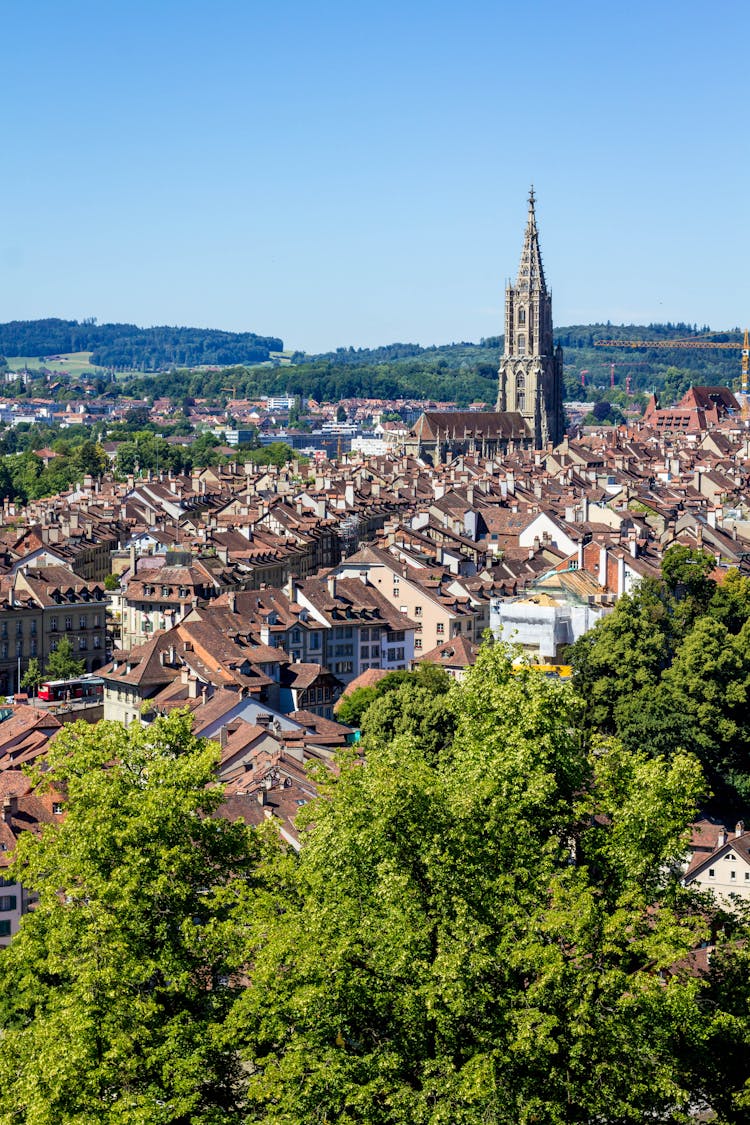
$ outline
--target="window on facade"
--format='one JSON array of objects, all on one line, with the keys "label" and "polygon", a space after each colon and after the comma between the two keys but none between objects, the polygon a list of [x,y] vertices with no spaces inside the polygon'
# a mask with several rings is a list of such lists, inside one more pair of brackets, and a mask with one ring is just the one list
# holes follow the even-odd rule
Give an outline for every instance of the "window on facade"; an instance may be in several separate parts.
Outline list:
[{"label": "window on facade", "polygon": [[526,312],[524,308],[520,308],[518,311],[518,325],[525,325],[526,321]]},{"label": "window on facade", "polygon": [[20,620],[16,622],[16,636],[22,636],[23,630],[22,623]]},{"label": "window on facade", "polygon": [[711,878],[715,877],[715,870],[716,869],[712,868],[708,870],[708,876]]},{"label": "window on facade", "polygon": [[101,637],[99,636],[95,636],[93,642],[93,647],[96,649],[101,648]]},{"label": "window on facade", "polygon": [[444,632],[444,624],[442,623],[438,623],[436,627],[436,631],[438,635],[442,635]]},{"label": "window on facade", "polygon": [[95,614],[93,619],[93,623],[94,627],[99,627],[100,625],[100,616],[99,614]]},{"label": "window on facade", "polygon": [[2,624],[1,634],[3,637],[7,637],[8,631],[7,621],[3,621]]},{"label": "window on facade", "polygon": [[421,617],[422,615],[422,607],[420,606],[416,606],[414,611],[416,617]]},{"label": "window on facade", "polygon": [[311,650],[318,650],[321,646],[321,634],[318,632],[312,632],[309,637],[309,646]]},{"label": "window on facade", "polygon": [[84,635],[79,638],[79,651],[84,651],[88,648],[87,639]]},{"label": "window on facade", "polygon": [[4,919],[6,920],[0,920],[0,937],[5,937],[10,936],[11,930],[11,925],[10,920]]},{"label": "window on facade", "polygon": [[422,642],[421,638],[417,637],[416,639],[415,637],[415,649],[421,649],[422,647]]},{"label": "window on facade", "polygon": [[58,621],[57,617],[50,617],[50,631],[56,632],[58,628]]},{"label": "window on facade", "polygon": [[37,655],[37,643],[36,639],[32,637],[30,644],[30,655],[33,656]]},{"label": "window on facade", "polygon": [[0,898],[0,912],[14,911],[17,907],[17,895],[2,895]]},{"label": "window on facade", "polygon": [[87,628],[87,618],[83,615],[79,615],[79,629],[83,630]]},{"label": "window on facade", "polygon": [[16,656],[19,657],[23,655],[23,641],[19,639],[16,643]]},{"label": "window on facade", "polygon": [[68,631],[72,630],[73,624],[71,617],[65,617],[65,630]]},{"label": "window on facade", "polygon": [[57,815],[61,815],[63,812],[63,806],[61,802],[53,802],[52,809],[53,814]]},{"label": "window on facade", "polygon": [[735,881],[736,877],[736,869],[735,871],[734,869],[730,871],[730,879]]},{"label": "window on facade", "polygon": [[35,636],[37,632],[37,624],[36,620],[32,620],[30,627],[30,632],[32,636]]},{"label": "window on facade", "polygon": [[524,334],[519,334],[517,342],[517,355],[524,355],[526,350],[526,339]]},{"label": "window on facade", "polygon": [[293,629],[290,635],[290,640],[291,644],[295,645],[299,645],[301,642],[301,634],[299,629]]}]

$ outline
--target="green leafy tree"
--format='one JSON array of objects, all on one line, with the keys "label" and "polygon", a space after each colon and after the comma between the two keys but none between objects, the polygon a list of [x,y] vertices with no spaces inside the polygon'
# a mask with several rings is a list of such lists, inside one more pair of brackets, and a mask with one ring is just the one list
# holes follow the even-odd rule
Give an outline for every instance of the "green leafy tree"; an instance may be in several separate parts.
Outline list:
[{"label": "green leafy tree", "polygon": [[74,657],[71,642],[67,637],[62,637],[56,648],[48,657],[46,663],[46,678],[64,680],[81,676],[85,670],[85,662]]},{"label": "green leafy tree", "polygon": [[664,553],[662,564],[662,573],[668,592],[674,603],[674,630],[684,637],[699,616],[705,614],[716,590],[716,582],[709,577],[716,567],[715,558],[706,552],[675,544]]},{"label": "green leafy tree", "polygon": [[673,651],[672,624],[662,582],[647,579],[641,582],[632,595],[622,595],[614,610],[572,646],[571,659],[576,671],[580,692],[587,703],[587,720],[592,727],[610,732],[616,729],[614,713],[619,700],[653,688],[659,681],[662,671],[669,665]]},{"label": "green leafy tree", "polygon": [[[321,779],[325,796],[310,809],[304,846],[297,862],[279,861],[276,893],[254,914],[248,951],[254,976],[229,1021],[249,1060],[248,1121],[275,1123],[326,1121],[388,1125],[405,1122],[460,1124],[689,1121],[697,1079],[687,1059],[719,1017],[701,1004],[706,984],[675,968],[708,933],[707,912],[692,909],[672,867],[684,849],[684,830],[704,781],[694,757],[679,753],[672,760],[624,752],[616,741],[599,741],[590,755],[580,732],[582,705],[570,688],[524,671],[515,675],[499,646],[487,648],[453,699],[459,723],[452,744],[437,756],[410,732],[384,742],[369,734],[365,764],[345,758],[337,775]],[[749,1070],[745,1061],[730,1081],[736,1095]],[[730,1049],[716,1038],[723,1064]]]},{"label": "green leafy tree", "polygon": [[22,677],[21,682],[22,688],[31,693],[36,693],[44,677],[41,668],[39,661],[36,657],[32,657],[29,661],[28,666]]},{"label": "green leafy tree", "polygon": [[358,688],[346,695],[342,696],[336,706],[336,717],[339,722],[357,728],[361,726],[362,718],[369,707],[379,697],[376,687],[371,685]]},{"label": "green leafy tree", "polygon": [[40,839],[26,832],[19,842],[13,872],[40,899],[0,961],[1,1001],[0,1008],[0,1121],[56,1125],[62,1122],[113,1125],[208,1125],[245,1120],[241,1107],[242,1069],[223,1023],[238,994],[240,917],[255,874],[260,845],[258,834],[214,816],[223,791],[212,785],[219,747],[193,737],[189,717],[178,712],[146,729],[135,723],[126,730],[118,723],[66,726],[50,750],[42,780],[66,794],[64,820],[46,829]]},{"label": "green leafy tree", "polygon": [[663,677],[664,687],[672,701],[674,714],[688,721],[692,746],[700,757],[712,788],[728,785],[736,789],[745,801],[750,803],[750,647],[750,622],[746,622],[738,636],[732,636],[724,624],[706,616],[698,620]]}]

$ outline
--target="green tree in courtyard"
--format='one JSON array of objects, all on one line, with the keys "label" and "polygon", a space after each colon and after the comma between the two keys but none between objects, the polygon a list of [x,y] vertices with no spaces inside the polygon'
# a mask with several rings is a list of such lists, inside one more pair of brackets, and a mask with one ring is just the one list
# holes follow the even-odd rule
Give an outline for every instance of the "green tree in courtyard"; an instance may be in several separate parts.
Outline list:
[{"label": "green tree in courtyard", "polygon": [[72,644],[68,637],[63,637],[59,642],[56,648],[48,657],[46,663],[45,674],[47,679],[57,679],[62,680],[80,677],[85,670],[85,661],[74,658]]},{"label": "green tree in courtyard", "polygon": [[[344,1125],[463,1125],[595,1122],[689,1121],[695,1089],[708,1087],[691,1066],[703,1037],[717,1030],[722,1016],[708,1002],[710,985],[677,967],[708,934],[709,907],[693,910],[673,866],[684,851],[685,828],[704,783],[695,758],[679,753],[668,759],[624,752],[616,741],[599,740],[590,754],[579,730],[583,707],[570,688],[526,671],[515,675],[499,646],[483,649],[476,667],[452,697],[458,725],[452,743],[437,755],[413,732],[386,741],[367,735],[365,762],[350,757],[324,784],[324,798],[309,809],[308,828],[299,861],[281,858],[266,905],[256,904],[247,953],[253,980],[229,1020],[248,1064],[247,1120],[273,1125],[335,1121]],[[749,1068],[744,1058],[725,1092],[725,1122],[732,1122]],[[715,1034],[718,1059],[703,1062],[715,1075],[733,1048]]]},{"label": "green tree in courtyard", "polygon": [[33,656],[29,661],[27,668],[22,677],[21,682],[21,687],[26,691],[35,694],[44,678],[38,659]]},{"label": "green tree in courtyard", "polygon": [[64,821],[46,829],[41,839],[24,832],[18,846],[13,873],[40,899],[0,962],[0,1122],[40,1125],[217,1125],[245,1119],[241,1108],[242,1070],[223,1023],[239,990],[240,921],[256,870],[260,841],[257,833],[214,816],[223,791],[212,785],[219,747],[193,737],[189,717],[177,713],[146,728],[109,723],[68,725],[52,745],[43,779],[66,794]]}]

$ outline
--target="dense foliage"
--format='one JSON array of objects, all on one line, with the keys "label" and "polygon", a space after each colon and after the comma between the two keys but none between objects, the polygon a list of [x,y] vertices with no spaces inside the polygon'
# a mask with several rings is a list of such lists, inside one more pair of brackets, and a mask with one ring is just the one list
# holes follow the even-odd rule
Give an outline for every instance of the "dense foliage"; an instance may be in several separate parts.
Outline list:
[{"label": "dense foliage", "polygon": [[36,1125],[167,1125],[217,1125],[245,1119],[238,1106],[242,1075],[238,1054],[226,1036],[225,1020],[241,990],[237,979],[245,898],[251,891],[260,842],[247,828],[211,816],[223,797],[211,783],[218,748],[194,739],[186,716],[176,715],[145,730],[136,724],[126,731],[118,722],[64,727],[51,751],[43,781],[66,794],[67,816],[39,838],[24,833],[17,849],[16,870],[27,889],[40,897],[35,909],[25,917],[21,932],[1,958],[0,1123],[32,1122]]},{"label": "dense foliage", "polygon": [[[160,372],[158,385],[151,374],[139,374],[113,384],[95,375],[96,391],[114,396],[126,392],[144,397],[167,394],[178,399],[189,396],[225,401],[230,392],[251,398],[292,393],[323,402],[355,397],[455,401],[460,408],[476,400],[493,406],[497,393],[497,371],[503,336],[433,347],[399,342],[372,349],[341,348],[321,355],[294,354],[292,364],[282,365],[270,354],[283,348],[280,339],[191,328],[154,328],[49,320],[0,324],[0,354],[41,357],[77,351],[92,351],[91,363],[125,371]],[[657,389],[668,404],[681,396],[691,384],[736,384],[739,371],[740,331],[711,335],[712,340],[737,342],[737,351],[600,348],[595,343],[610,338],[664,341],[690,339],[709,330],[692,325],[669,323],[644,326],[600,324],[559,327],[555,339],[563,346],[565,394],[569,400],[608,401],[616,408],[612,421],[618,420],[617,408],[643,405],[645,394]],[[11,384],[9,390],[17,397],[41,392],[39,379]],[[611,362],[615,364],[616,387],[610,388]],[[61,398],[69,394],[71,388],[64,386],[54,393]],[[215,365],[217,371],[195,371],[199,365]],[[626,395],[625,378],[630,377],[631,396]]]},{"label": "dense foliage", "polygon": [[253,333],[233,333],[210,329],[165,326],[142,328],[127,324],[97,324],[94,320],[74,321],[48,319],[33,321],[16,321],[0,324],[0,353],[9,356],[45,356],[87,351],[92,352],[91,361],[94,365],[127,369],[156,370],[171,366],[208,364],[225,366],[235,363],[255,363],[268,360],[272,351],[281,351],[284,345],[279,338],[259,336]]},{"label": "dense foliage", "polygon": [[[38,838],[24,834],[12,873],[40,898],[0,963],[0,1125],[193,1125],[244,1122],[359,1125],[446,1125],[689,1122],[697,1108],[713,1107],[715,1125],[741,1125],[750,1106],[748,928],[682,889],[676,866],[685,848],[685,828],[705,784],[695,755],[624,749],[615,738],[591,740],[584,729],[584,704],[571,688],[527,670],[514,674],[504,649],[486,646],[463,685],[447,685],[439,671],[406,678],[379,695],[364,718],[363,758],[347,751],[334,771],[319,766],[320,800],[306,807],[300,856],[282,846],[271,825],[256,833],[216,818],[222,788],[210,785],[219,750],[191,736],[189,718],[181,712],[147,727],[66,727],[54,744],[43,779],[65,794],[67,816]],[[693,951],[708,939],[718,944],[710,968],[700,976],[690,971]],[[699,584],[684,599],[703,597]]]},{"label": "dense foliage", "polygon": [[[668,758],[624,752],[616,741],[601,741],[590,751],[581,730],[581,703],[571,690],[528,671],[514,676],[503,650],[486,648],[466,682],[439,697],[456,733],[439,744],[425,742],[423,718],[415,707],[394,739],[374,720],[363,741],[365,764],[352,758],[324,785],[325,798],[308,811],[309,831],[299,860],[279,870],[279,888],[256,906],[250,985],[229,1020],[249,1059],[248,1121],[272,1123],[334,1121],[351,1125],[614,1122],[688,1122],[695,1106],[709,1101],[718,1111],[717,1122],[740,1122],[749,1067],[730,1040],[747,1043],[744,927],[725,931],[721,972],[701,979],[684,970],[692,950],[711,933],[710,908],[694,909],[673,868],[684,847],[684,829],[704,782],[694,757],[681,753]],[[379,710],[410,685],[406,682],[372,704]]]},{"label": "dense foliage", "polygon": [[0,456],[0,496],[23,502],[60,493],[82,480],[85,475],[100,476],[108,467],[109,462],[101,444],[78,434],[82,440],[71,440],[59,439],[53,442],[52,456],[42,456],[30,449],[22,453]]},{"label": "dense foliage", "polygon": [[710,788],[719,801],[741,809],[750,805],[750,579],[733,569],[719,586],[711,576],[715,563],[711,555],[677,545],[665,552],[662,579],[642,581],[632,595],[621,597],[612,613],[576,643],[571,652],[580,692],[587,702],[585,723],[590,731],[617,735],[627,749],[672,756],[683,749],[692,751],[702,763]]}]

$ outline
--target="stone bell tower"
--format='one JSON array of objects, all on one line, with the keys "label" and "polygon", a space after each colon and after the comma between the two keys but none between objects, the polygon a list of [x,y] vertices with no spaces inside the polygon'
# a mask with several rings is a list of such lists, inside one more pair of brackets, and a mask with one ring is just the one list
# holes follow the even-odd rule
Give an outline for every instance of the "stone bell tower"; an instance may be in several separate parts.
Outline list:
[{"label": "stone bell tower", "polygon": [[554,348],[550,293],[547,289],[539,244],[535,212],[535,195],[532,187],[529,196],[527,225],[516,284],[506,287],[504,352],[500,360],[497,411],[520,412],[534,436],[535,447],[542,450],[549,441],[557,445],[564,437],[562,348]]}]

